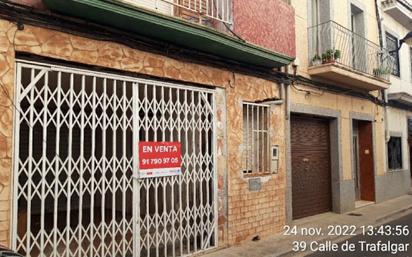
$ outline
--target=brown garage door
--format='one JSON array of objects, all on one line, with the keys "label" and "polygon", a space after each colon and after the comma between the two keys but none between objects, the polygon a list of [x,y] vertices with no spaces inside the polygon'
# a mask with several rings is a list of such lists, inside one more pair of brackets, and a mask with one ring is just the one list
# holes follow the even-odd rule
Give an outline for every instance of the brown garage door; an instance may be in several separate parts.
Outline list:
[{"label": "brown garage door", "polygon": [[294,115],[291,121],[291,143],[292,165],[292,197],[293,219],[301,218],[329,211],[331,210],[331,183],[330,160],[330,145],[329,122],[328,120],[310,117]]}]

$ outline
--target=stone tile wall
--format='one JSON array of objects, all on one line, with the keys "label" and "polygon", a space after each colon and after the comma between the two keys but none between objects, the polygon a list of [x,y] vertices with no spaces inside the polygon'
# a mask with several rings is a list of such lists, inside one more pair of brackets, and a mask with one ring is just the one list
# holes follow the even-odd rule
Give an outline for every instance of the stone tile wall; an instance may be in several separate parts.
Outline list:
[{"label": "stone tile wall", "polygon": [[220,245],[236,243],[250,238],[257,234],[262,235],[279,231],[285,222],[284,199],[285,178],[284,157],[284,123],[283,106],[272,107],[272,143],[280,145],[281,161],[279,174],[265,177],[261,192],[249,192],[246,181],[241,172],[241,157],[240,146],[242,139],[242,100],[255,101],[279,96],[278,84],[270,81],[226,70],[171,58],[130,48],[120,44],[106,41],[100,41],[48,29],[26,25],[24,31],[16,31],[16,25],[5,20],[0,20],[0,80],[2,84],[0,91],[0,244],[10,245],[12,197],[11,191],[13,146],[13,107],[9,98],[14,99],[14,69],[16,52],[25,52],[35,55],[84,64],[164,78],[216,87],[217,125],[217,165],[219,197],[219,235]]}]

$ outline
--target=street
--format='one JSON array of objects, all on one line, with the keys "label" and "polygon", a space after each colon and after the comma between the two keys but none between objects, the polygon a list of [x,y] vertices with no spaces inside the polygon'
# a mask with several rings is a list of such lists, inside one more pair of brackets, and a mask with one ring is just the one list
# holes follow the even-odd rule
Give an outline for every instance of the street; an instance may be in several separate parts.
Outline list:
[{"label": "street", "polygon": [[[391,235],[387,236],[383,235],[376,235],[376,234],[380,233],[375,231],[375,235],[371,236],[365,235],[358,235],[343,241],[344,242],[339,243],[339,252],[317,252],[307,256],[314,257],[335,256],[360,256],[358,257],[375,256],[383,257],[390,256],[401,256],[403,257],[412,256],[412,251],[411,247],[412,241],[412,236],[411,232],[412,226],[412,212],[410,214],[388,223],[382,226],[390,225],[393,234],[397,225],[407,226],[409,233],[407,236],[403,235],[399,236],[395,235]],[[356,246],[356,252],[343,251],[341,250],[343,244],[352,244]],[[407,246],[405,245],[409,244],[406,251],[402,251],[400,250],[396,253],[391,253],[391,250],[396,252],[396,247],[397,245],[399,250],[403,246]],[[389,241],[391,245],[388,249],[381,248],[382,244],[388,244]],[[365,241],[362,243],[360,242]]]}]

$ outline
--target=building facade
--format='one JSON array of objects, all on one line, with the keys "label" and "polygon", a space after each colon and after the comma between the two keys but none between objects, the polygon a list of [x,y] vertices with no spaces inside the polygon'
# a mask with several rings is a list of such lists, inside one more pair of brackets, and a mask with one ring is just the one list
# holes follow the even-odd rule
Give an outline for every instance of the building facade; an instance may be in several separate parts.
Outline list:
[{"label": "building facade", "polygon": [[28,256],[187,256],[281,232],[283,226],[293,220],[330,211],[343,213],[404,194],[410,186],[408,110],[410,66],[409,49],[404,46],[396,69],[396,55],[389,51],[409,28],[379,0],[358,1],[316,0],[303,1],[181,0],[65,0],[13,0],[0,3],[0,242]]},{"label": "building facade", "polygon": [[296,81],[289,89],[290,105],[287,109],[290,138],[288,143],[287,182],[287,215],[289,220],[329,211],[341,213],[349,211],[366,204],[383,201],[387,197],[384,191],[386,178],[390,176],[385,168],[385,121],[382,92],[390,86],[389,74],[381,71],[391,67],[391,58],[387,50],[381,48],[379,44],[379,35],[375,1],[355,1],[311,0],[303,4],[299,1],[292,1],[296,14],[296,39],[297,59],[294,64],[294,71],[297,75]]},{"label": "building facade", "polygon": [[[284,192],[286,183],[284,78],[275,72],[293,61],[295,55],[294,8],[284,1],[272,1],[269,7],[263,0],[245,4],[240,1],[77,1],[1,1],[0,38],[0,75],[2,91],[0,99],[0,243],[11,247],[26,256],[174,256],[189,255],[270,234],[280,232],[286,221]],[[169,143],[180,149],[181,165],[176,176],[160,175],[156,177],[151,169],[143,175],[141,157],[144,153],[142,144],[160,146]],[[283,30],[271,30],[273,23],[281,24]],[[249,15],[255,13],[274,13],[278,15]],[[160,173],[168,169],[160,165]]]},{"label": "building facade", "polygon": [[386,96],[388,101],[387,114],[386,151],[387,155],[385,168],[388,174],[385,187],[385,197],[388,198],[401,195],[409,191],[411,174],[410,171],[410,142],[409,137],[411,129],[409,121],[411,116],[411,108],[412,82],[411,62],[412,52],[410,46],[403,44],[397,53],[396,51],[400,45],[400,41],[412,28],[409,23],[412,21],[412,6],[410,1],[380,1],[380,13],[382,21],[381,29],[383,45],[390,50],[395,50],[393,56],[395,60],[393,68],[390,73],[391,87],[386,92]]}]

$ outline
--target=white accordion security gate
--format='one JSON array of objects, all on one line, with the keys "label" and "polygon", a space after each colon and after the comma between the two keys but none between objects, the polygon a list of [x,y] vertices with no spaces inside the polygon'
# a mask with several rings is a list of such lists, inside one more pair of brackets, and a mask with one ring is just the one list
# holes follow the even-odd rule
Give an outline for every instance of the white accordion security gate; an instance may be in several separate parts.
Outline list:
[{"label": "white accordion security gate", "polygon": [[[77,256],[81,257],[88,256],[184,256],[217,246],[217,222],[215,166],[214,101],[213,91],[205,89],[97,72],[54,65],[42,64],[22,60],[16,63],[16,90],[13,225],[13,247],[25,256]],[[179,141],[182,145],[182,175],[165,177],[138,179],[138,141]]]}]

